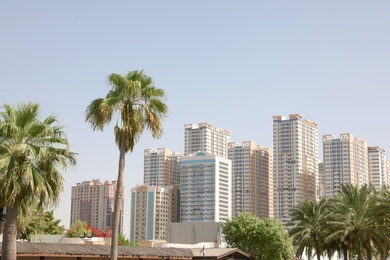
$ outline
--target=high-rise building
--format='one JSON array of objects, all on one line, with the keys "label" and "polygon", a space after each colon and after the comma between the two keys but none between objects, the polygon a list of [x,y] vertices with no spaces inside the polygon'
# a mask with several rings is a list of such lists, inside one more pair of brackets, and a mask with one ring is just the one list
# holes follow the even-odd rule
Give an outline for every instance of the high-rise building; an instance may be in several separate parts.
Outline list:
[{"label": "high-rise building", "polygon": [[161,239],[165,238],[167,225],[170,223],[179,221],[179,212],[178,208],[179,204],[178,193],[178,189],[172,186],[161,187],[141,185],[131,189],[130,230],[130,241],[134,242]]},{"label": "high-rise building", "polygon": [[[98,229],[103,230],[110,229],[112,224],[113,216],[116,187],[116,181],[107,181],[103,182],[97,179],[90,181],[85,181],[74,186],[72,186],[71,199],[71,206],[70,227],[79,220],[84,221],[92,227]],[[121,207],[119,231],[122,235],[123,229],[123,198],[122,200]]]},{"label": "high-rise building", "polygon": [[204,152],[199,152],[193,155],[184,156],[181,161],[180,196],[180,222],[219,222],[228,220],[231,216],[231,160],[212,154]]},{"label": "high-rise building", "polygon": [[368,183],[368,153],[367,144],[365,141],[355,137],[351,133],[340,134],[339,139],[332,135],[323,135],[323,158],[325,178],[325,196],[328,197],[332,196],[341,190],[342,185],[350,184],[356,186],[360,186]]},{"label": "high-rise building", "polygon": [[374,186],[376,189],[380,189],[384,186],[388,186],[389,184],[387,165],[386,156],[386,152],[384,149],[377,146],[373,146],[375,147],[368,147],[368,160],[369,180],[370,184]]},{"label": "high-rise building", "polygon": [[187,155],[194,154],[200,151],[209,153],[217,155],[221,157],[227,158],[228,154],[228,144],[230,141],[230,131],[217,128],[213,128],[211,124],[207,123],[199,123],[198,126],[191,124],[185,124],[185,150],[184,154]]},{"label": "high-rise building", "polygon": [[[390,161],[386,161],[386,168],[387,176],[387,180],[390,182]],[[390,187],[390,183],[388,184]]]},{"label": "high-rise building", "polygon": [[170,149],[166,148],[160,148],[156,150],[148,149],[144,149],[144,185],[153,186],[170,186],[179,187],[180,183],[180,164],[181,154],[176,152],[170,152]]},{"label": "high-rise building", "polygon": [[325,196],[326,178],[324,170],[324,163],[322,162],[321,161],[318,165],[319,180],[319,184],[317,190],[317,198],[320,199],[324,197],[326,197]]},{"label": "high-rise building", "polygon": [[229,143],[228,157],[232,162],[232,216],[234,216],[241,212],[249,212],[262,218],[273,217],[273,171],[272,150],[266,147],[258,146],[252,141],[246,141],[241,144],[233,142]]},{"label": "high-rise building", "polygon": [[318,172],[318,127],[317,123],[305,119],[299,114],[291,114],[287,120],[282,116],[273,116],[273,137],[274,171],[274,217],[281,220],[284,225],[288,226],[290,221],[290,210],[298,203],[307,200],[316,200],[316,187],[319,181]]}]

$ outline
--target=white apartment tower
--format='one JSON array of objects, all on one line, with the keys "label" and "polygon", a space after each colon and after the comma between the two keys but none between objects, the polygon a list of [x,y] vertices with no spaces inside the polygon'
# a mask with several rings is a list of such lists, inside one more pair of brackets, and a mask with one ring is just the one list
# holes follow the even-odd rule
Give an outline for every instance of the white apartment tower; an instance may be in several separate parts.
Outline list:
[{"label": "white apartment tower", "polygon": [[[92,227],[102,230],[111,228],[113,216],[114,204],[116,188],[116,181],[107,181],[103,182],[97,179],[90,181],[85,181],[74,186],[72,186],[71,199],[71,206],[70,227],[79,220],[84,221]],[[122,234],[123,230],[123,200],[122,198],[119,232]]]},{"label": "white apartment tower", "polygon": [[319,181],[318,172],[318,127],[317,123],[305,119],[299,114],[291,114],[287,120],[282,116],[273,116],[273,129],[274,179],[274,217],[281,220],[284,225],[288,226],[290,221],[290,209],[300,202],[307,200],[316,200],[316,187]]},{"label": "white apartment tower", "polygon": [[180,202],[180,222],[219,222],[228,220],[231,216],[231,160],[204,152],[199,152],[193,155],[184,156],[181,161]]},{"label": "white apartment tower", "polygon": [[227,158],[228,154],[228,144],[230,141],[230,131],[217,128],[213,128],[211,124],[207,123],[199,123],[197,126],[193,124],[185,124],[185,149],[184,154],[187,155],[194,154],[200,151],[209,153],[217,155],[221,157]]},{"label": "white apartment tower", "polygon": [[350,184],[356,186],[361,186],[369,183],[368,166],[368,153],[367,142],[355,137],[352,134],[346,133],[340,135],[339,139],[332,135],[323,135],[323,157],[325,180],[325,196],[330,197],[341,190],[342,185]]},{"label": "white apartment tower", "polygon": [[134,243],[140,241],[162,239],[166,237],[166,229],[168,224],[170,223],[179,221],[179,214],[178,207],[179,203],[178,196],[178,189],[172,186],[161,187],[141,185],[131,189],[130,230],[130,241]]},{"label": "white apartment tower", "polygon": [[170,149],[166,148],[160,148],[156,150],[148,149],[144,149],[144,185],[153,186],[170,186],[179,187],[180,183],[180,164],[181,154],[176,152],[170,152]]},{"label": "white apartment tower", "polygon": [[377,146],[373,146],[375,147],[368,147],[368,160],[369,180],[370,184],[374,186],[375,188],[379,190],[380,189],[384,186],[388,186],[389,184],[387,165],[386,156],[386,152],[384,149]]},{"label": "white apartment tower", "polygon": [[249,212],[262,218],[273,217],[273,170],[272,149],[262,146],[257,146],[253,141],[246,141],[241,144],[233,142],[229,143],[228,157],[232,162],[232,216],[234,216],[241,212]]}]

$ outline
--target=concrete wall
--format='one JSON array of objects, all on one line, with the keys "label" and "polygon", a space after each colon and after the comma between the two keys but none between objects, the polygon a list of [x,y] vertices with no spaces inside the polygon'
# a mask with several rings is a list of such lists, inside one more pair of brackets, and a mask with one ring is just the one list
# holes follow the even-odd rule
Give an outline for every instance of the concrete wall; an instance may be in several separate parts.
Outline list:
[{"label": "concrete wall", "polygon": [[180,223],[172,223],[168,224],[167,229],[167,239],[168,243],[191,244],[195,244],[203,242],[214,242],[221,243],[221,230],[220,223],[216,222],[184,222]]}]

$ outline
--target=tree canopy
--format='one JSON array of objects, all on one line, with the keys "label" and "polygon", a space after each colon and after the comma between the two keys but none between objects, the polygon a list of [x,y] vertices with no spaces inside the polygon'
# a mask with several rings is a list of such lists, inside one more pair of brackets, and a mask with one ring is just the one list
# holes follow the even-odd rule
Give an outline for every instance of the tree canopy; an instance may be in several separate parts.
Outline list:
[{"label": "tree canopy", "polygon": [[292,242],[282,223],[275,219],[261,219],[254,215],[249,213],[241,213],[222,224],[222,232],[229,246],[238,248],[255,256],[257,260],[267,260],[272,259],[276,260],[291,259],[293,252]]},{"label": "tree canopy", "polygon": [[49,211],[45,211],[43,208],[39,207],[35,208],[31,207],[26,213],[25,215],[19,215],[18,220],[18,229],[20,234],[20,238],[23,239],[29,240],[32,234],[64,234],[65,230],[64,226],[60,225],[61,220],[55,219],[53,210]]}]

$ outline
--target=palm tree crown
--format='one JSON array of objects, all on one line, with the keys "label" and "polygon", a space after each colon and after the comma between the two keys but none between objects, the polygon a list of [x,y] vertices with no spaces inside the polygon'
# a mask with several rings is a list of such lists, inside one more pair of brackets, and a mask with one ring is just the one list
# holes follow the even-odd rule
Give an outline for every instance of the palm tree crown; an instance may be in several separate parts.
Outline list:
[{"label": "palm tree crown", "polygon": [[155,87],[152,78],[144,74],[143,71],[132,71],[124,76],[119,74],[112,74],[107,77],[108,84],[112,87],[105,98],[100,98],[93,100],[87,108],[86,113],[86,121],[89,122],[94,130],[101,130],[112,121],[113,117],[117,114],[115,129],[115,140],[118,147],[124,145],[125,152],[132,151],[135,145],[139,139],[145,128],[151,130],[152,136],[156,138],[160,137],[163,131],[162,122],[163,118],[167,115],[168,108],[164,101],[165,95],[165,91]]}]

